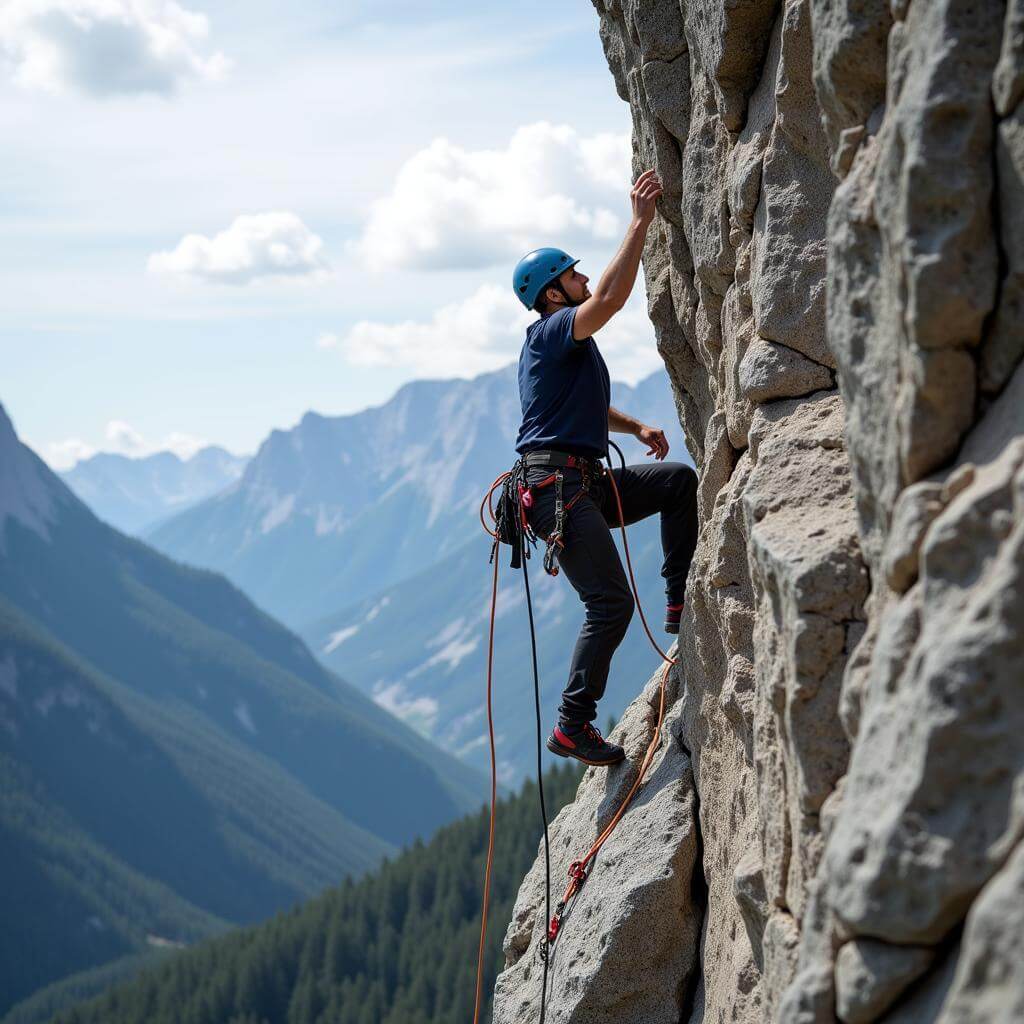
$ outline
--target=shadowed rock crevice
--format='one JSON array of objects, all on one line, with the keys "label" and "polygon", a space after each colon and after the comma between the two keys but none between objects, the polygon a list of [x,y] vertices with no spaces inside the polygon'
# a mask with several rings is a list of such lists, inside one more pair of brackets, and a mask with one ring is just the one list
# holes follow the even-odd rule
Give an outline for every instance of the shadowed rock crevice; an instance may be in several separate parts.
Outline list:
[{"label": "shadowed rock crevice", "polygon": [[[691,875],[691,882],[689,900],[698,921],[697,925],[699,933],[702,937],[706,924],[709,889],[701,866],[703,862],[703,843],[699,824],[700,820],[700,801],[699,792],[695,784],[694,797],[697,824],[696,835],[695,865]],[[702,973],[695,969],[690,973],[680,994],[680,1004],[679,1023],[685,1024],[692,1019],[701,997]],[[692,759],[692,753],[687,751],[688,756]]]}]

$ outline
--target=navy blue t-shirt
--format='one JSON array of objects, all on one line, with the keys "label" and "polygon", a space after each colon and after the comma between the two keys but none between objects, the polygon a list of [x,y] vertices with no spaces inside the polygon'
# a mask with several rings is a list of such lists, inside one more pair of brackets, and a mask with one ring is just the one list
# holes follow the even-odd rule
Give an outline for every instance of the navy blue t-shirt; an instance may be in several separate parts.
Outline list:
[{"label": "navy blue t-shirt", "polygon": [[610,403],[610,380],[606,365],[592,337],[579,341],[572,339],[576,307],[565,307],[530,324],[520,357],[518,372],[523,417],[516,443],[517,453],[549,448],[596,457],[606,457],[608,449],[608,414]]}]

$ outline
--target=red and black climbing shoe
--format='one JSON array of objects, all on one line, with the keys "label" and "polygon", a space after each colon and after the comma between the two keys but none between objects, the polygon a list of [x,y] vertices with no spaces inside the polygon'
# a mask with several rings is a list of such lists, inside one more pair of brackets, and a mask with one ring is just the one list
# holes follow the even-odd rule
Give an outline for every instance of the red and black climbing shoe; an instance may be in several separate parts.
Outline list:
[{"label": "red and black climbing shoe", "polygon": [[588,723],[577,729],[563,730],[563,726],[556,726],[547,740],[547,748],[558,756],[575,758],[583,763],[594,766],[608,766],[621,762],[626,757],[623,748],[608,742],[602,737],[600,731]]},{"label": "red and black climbing shoe", "polygon": [[666,633],[674,634],[678,634],[680,626],[681,614],[684,607],[684,603],[680,603],[676,605],[667,605],[664,628]]}]

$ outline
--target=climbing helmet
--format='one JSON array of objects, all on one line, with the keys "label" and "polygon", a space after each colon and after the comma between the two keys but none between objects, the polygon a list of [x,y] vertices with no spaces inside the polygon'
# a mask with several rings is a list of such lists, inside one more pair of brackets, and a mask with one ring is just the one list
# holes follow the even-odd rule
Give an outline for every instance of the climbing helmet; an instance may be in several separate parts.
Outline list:
[{"label": "climbing helmet", "polygon": [[528,309],[532,309],[541,291],[564,271],[580,262],[561,249],[552,247],[543,247],[526,254],[516,265],[513,275],[513,288],[518,298]]}]

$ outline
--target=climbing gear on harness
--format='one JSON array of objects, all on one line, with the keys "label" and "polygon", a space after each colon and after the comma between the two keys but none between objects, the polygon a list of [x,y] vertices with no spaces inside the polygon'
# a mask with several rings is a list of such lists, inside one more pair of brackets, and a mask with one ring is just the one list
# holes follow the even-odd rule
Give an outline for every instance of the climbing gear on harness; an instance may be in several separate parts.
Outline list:
[{"label": "climbing gear on harness", "polygon": [[483,502],[480,511],[481,524],[494,539],[491,554],[491,561],[495,559],[500,542],[507,544],[512,548],[510,567],[514,569],[520,568],[524,557],[529,557],[529,545],[536,545],[537,539],[528,523],[525,510],[528,506],[524,501],[524,495],[529,493],[526,483],[526,467],[520,461],[513,466],[512,470],[498,478],[488,492],[485,501],[489,507],[493,492],[500,484],[501,488],[497,512],[490,506],[490,513],[496,529],[492,532],[483,519]]},{"label": "climbing gear on harness", "polygon": [[[649,628],[639,597],[631,562],[621,500],[610,466],[606,473],[615,499],[630,584],[643,627],[650,642],[664,662],[659,688],[659,711],[653,734],[635,780],[613,816],[584,856],[570,865],[569,883],[552,916],[550,905],[550,854],[547,818],[543,794],[540,753],[540,706],[535,634],[527,566],[531,542],[536,545],[536,535],[530,530],[525,511],[531,505],[527,497],[530,490],[525,484],[525,459],[519,459],[510,472],[502,474],[494,481],[481,502],[479,520],[493,541],[490,560],[494,564],[487,673],[487,710],[491,757],[491,811],[478,960],[474,1024],[479,1024],[482,989],[484,952],[492,866],[496,791],[496,762],[491,705],[494,626],[498,568],[496,558],[499,546],[503,542],[501,516],[506,530],[511,530],[514,522],[523,531],[513,547],[513,561],[520,553],[525,583],[531,633],[538,750],[538,780],[543,821],[546,878],[545,893],[545,920],[549,923],[538,951],[544,964],[539,1024],[545,1023],[549,964],[552,949],[561,929],[566,911],[589,876],[595,858],[625,813],[640,787],[661,741],[668,674],[677,661],[661,650]],[[493,494],[500,486],[503,490],[502,502],[506,492],[519,496],[518,507],[500,504],[497,513],[493,506]],[[491,530],[484,518],[485,506],[496,527]],[[624,456],[618,446],[609,442],[618,454],[621,465],[625,468]],[[554,482],[552,474],[533,488]]]},{"label": "climbing gear on harness", "polygon": [[[520,301],[529,309],[533,308],[542,290],[563,272],[579,262],[563,250],[552,247],[543,247],[532,251],[520,259],[513,271],[513,288]],[[564,297],[564,290],[559,287]]]},{"label": "climbing gear on harness", "polygon": [[[545,571],[552,576],[558,576],[557,558],[564,545],[564,535],[566,515],[581,498],[590,493],[596,479],[604,474],[604,469],[599,460],[554,450],[541,450],[525,453],[518,463],[527,466],[554,466],[556,471],[520,493],[523,526],[528,529],[526,510],[533,505],[533,492],[554,483],[555,491],[555,523],[546,540],[546,548],[543,563]],[[566,503],[564,499],[564,485],[563,468],[578,469],[581,475],[579,491]]]},{"label": "climbing gear on harness", "polygon": [[602,737],[600,731],[588,722],[577,732],[568,733],[556,725],[546,743],[547,749],[561,757],[574,758],[590,766],[607,766],[621,762],[626,757],[623,748],[609,742]]},{"label": "climbing gear on harness", "polygon": [[559,570],[556,563],[557,555],[560,549],[564,547],[564,533],[566,506],[564,502],[563,485],[563,475],[561,471],[557,471],[554,475],[555,495],[555,517],[554,528],[548,536],[543,565],[546,572],[552,576],[557,576]]}]

